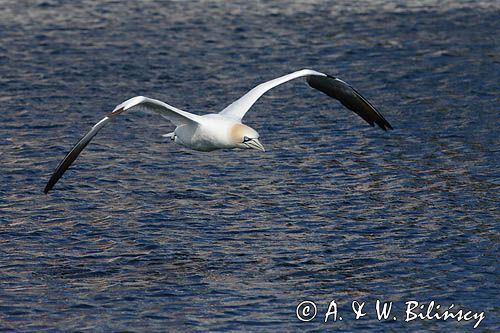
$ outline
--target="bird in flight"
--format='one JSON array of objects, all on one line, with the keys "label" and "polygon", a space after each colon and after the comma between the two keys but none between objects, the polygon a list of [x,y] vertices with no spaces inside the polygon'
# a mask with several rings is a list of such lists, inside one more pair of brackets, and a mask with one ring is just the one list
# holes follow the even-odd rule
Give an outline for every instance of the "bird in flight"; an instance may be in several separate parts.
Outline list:
[{"label": "bird in flight", "polygon": [[258,131],[242,123],[242,119],[256,101],[269,90],[288,81],[305,76],[308,85],[341,102],[344,106],[353,111],[372,126],[376,123],[382,130],[393,129],[388,121],[376,110],[374,106],[350,85],[338,78],[309,69],[303,69],[263,83],[255,87],[217,114],[196,115],[176,108],[161,101],[141,96],[134,97],[120,104],[110,113],[93,126],[76,144],[55,169],[44,189],[44,193],[48,193],[53,187],[92,139],[105,125],[118,115],[126,111],[140,109],[152,111],[172,122],[176,127],[174,131],[163,136],[171,138],[175,143],[199,151],[211,151],[219,149],[230,149],[235,148],[265,150],[259,139]]}]

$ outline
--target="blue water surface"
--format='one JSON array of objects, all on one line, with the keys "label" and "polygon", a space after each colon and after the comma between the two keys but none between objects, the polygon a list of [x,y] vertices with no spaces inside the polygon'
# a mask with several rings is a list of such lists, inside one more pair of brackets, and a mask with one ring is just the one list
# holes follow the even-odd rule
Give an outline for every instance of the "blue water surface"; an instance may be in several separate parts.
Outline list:
[{"label": "blue water surface", "polygon": [[[498,279],[500,170],[499,137],[500,9],[498,1],[307,1],[303,2],[191,1],[116,1],[8,0],[0,2],[0,331],[73,331],[134,332],[251,331],[255,332],[332,331],[472,331],[475,321],[413,320],[405,323],[405,301],[414,300],[485,313],[478,330],[500,332]],[[174,127],[155,114],[127,113],[102,130],[48,196],[41,192],[51,173],[72,145],[96,122],[123,100],[142,94],[198,114],[218,112],[256,84],[302,68],[310,68],[338,76],[352,84],[380,110],[396,130],[387,132],[372,127],[336,102],[298,80],[272,90],[254,105],[244,121],[259,131],[266,152],[233,150],[208,153],[189,151],[160,136]],[[296,306],[305,299],[317,303],[317,316],[307,323],[297,319]],[[374,309],[376,299],[394,302],[391,319],[378,321]],[[343,320],[323,322],[330,301],[335,300]],[[351,301],[366,302],[366,316],[355,321]]]}]

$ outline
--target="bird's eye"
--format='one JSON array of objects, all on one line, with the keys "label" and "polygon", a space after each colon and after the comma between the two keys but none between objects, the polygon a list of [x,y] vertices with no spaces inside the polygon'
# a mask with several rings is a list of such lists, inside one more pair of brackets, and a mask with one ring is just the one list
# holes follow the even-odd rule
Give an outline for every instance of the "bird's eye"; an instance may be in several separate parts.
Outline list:
[{"label": "bird's eye", "polygon": [[247,142],[251,140],[249,137],[245,136],[244,135],[243,142],[243,143]]}]

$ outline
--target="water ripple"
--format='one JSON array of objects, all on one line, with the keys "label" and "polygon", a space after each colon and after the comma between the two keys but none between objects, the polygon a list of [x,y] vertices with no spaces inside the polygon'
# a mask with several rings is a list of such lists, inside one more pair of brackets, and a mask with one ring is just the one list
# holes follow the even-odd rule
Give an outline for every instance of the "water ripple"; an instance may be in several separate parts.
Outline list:
[{"label": "water ripple", "polygon": [[[0,190],[0,331],[166,331],[204,331],[387,330],[454,331],[471,329],[471,322],[378,322],[375,317],[324,324],[320,318],[306,325],[295,318],[295,306],[304,299],[316,300],[322,312],[332,298],[346,306],[352,300],[388,300],[401,309],[409,299],[451,304],[487,313],[481,329],[498,331],[498,231],[500,187],[498,117],[498,37],[499,7],[496,1],[363,1],[357,4],[342,1],[272,2],[118,2],[42,0],[28,6],[15,0],[0,3],[0,100],[2,104],[0,140],[2,183]],[[267,152],[223,151],[208,154],[189,151],[160,137],[173,128],[154,115],[135,113],[125,115],[100,133],[49,196],[41,192],[52,169],[72,145],[100,117],[128,97],[144,94],[199,114],[222,109],[255,84],[305,66],[337,75],[352,83],[372,101],[396,128],[388,134],[371,128],[335,102],[297,82],[269,91],[247,116],[247,123],[259,130]]]}]

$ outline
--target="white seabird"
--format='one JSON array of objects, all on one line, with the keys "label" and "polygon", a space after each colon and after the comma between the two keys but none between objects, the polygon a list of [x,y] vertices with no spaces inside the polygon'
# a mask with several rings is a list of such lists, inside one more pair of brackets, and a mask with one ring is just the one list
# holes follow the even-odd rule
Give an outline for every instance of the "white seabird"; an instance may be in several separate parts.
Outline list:
[{"label": "white seabird", "polygon": [[196,115],[176,108],[161,101],[141,96],[134,97],[117,106],[114,110],[98,122],[77,143],[58,165],[44,189],[44,193],[48,193],[96,134],[114,117],[128,110],[140,108],[156,112],[173,123],[176,127],[174,132],[164,135],[181,145],[199,151],[209,151],[234,148],[265,150],[259,139],[259,134],[249,126],[242,124],[242,119],[256,101],[269,90],[288,81],[301,77],[306,77],[307,83],[312,87],[340,101],[343,105],[357,114],[372,126],[376,124],[383,130],[392,129],[391,125],[384,118],[367,100],[350,85],[338,78],[309,69],[303,69],[266,82],[257,86],[217,114]]}]

